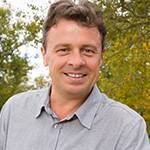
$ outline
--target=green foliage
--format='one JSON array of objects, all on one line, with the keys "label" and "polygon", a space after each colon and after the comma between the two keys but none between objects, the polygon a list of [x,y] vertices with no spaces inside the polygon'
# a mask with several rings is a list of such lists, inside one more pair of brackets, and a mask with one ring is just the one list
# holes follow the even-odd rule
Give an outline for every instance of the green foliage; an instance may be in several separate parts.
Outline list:
[{"label": "green foliage", "polygon": [[106,40],[106,51],[104,54],[104,63],[102,67],[98,83],[101,90],[102,91],[111,97],[126,104],[135,110],[143,116],[147,122],[149,135],[150,133],[150,73],[150,47],[148,33],[150,25],[148,10],[149,10],[150,2],[146,0],[141,1],[139,0],[127,1],[103,1],[99,2],[99,7],[103,8],[103,12],[104,18],[108,32]]},{"label": "green foliage", "polygon": [[32,21],[29,23],[25,22],[27,21],[20,20],[27,15],[23,14],[23,12],[17,12],[15,16],[15,20],[13,17],[11,8],[2,8],[1,6],[0,11],[0,108],[1,108],[8,98],[16,93],[26,90],[30,87],[27,85],[28,77],[27,75],[29,70],[31,70],[33,67],[29,65],[27,57],[21,57],[20,54],[19,48],[23,45],[29,45],[30,42],[38,43],[40,41],[39,38],[38,34],[41,28],[41,22],[42,22],[39,18],[39,22],[34,22],[37,20]]},{"label": "green foliage", "polygon": [[34,89],[46,87],[48,87],[50,82],[51,82],[48,76],[47,77],[45,76],[39,75],[41,76],[36,77],[35,80],[35,84],[33,88]]}]

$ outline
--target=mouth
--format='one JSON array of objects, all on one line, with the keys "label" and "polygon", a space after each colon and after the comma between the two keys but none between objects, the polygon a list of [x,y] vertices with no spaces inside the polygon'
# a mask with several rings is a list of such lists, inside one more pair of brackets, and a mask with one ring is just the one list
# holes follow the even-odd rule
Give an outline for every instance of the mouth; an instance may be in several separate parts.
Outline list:
[{"label": "mouth", "polygon": [[86,76],[86,74],[80,73],[63,73],[67,76],[73,78],[78,79],[82,78]]}]

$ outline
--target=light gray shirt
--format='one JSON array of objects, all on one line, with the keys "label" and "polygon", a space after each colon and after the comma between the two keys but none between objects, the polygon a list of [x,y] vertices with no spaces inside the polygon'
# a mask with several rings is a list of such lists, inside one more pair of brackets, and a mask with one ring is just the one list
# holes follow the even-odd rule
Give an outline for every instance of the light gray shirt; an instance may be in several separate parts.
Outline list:
[{"label": "light gray shirt", "polygon": [[142,117],[132,110],[126,106],[120,103],[110,99],[98,90],[96,85],[87,99],[74,114],[71,115],[60,121],[57,117],[51,110],[48,104],[49,98],[49,88],[27,92],[15,95],[7,101],[2,110],[0,116],[0,150],[150,150],[150,145],[147,134],[145,122]]}]

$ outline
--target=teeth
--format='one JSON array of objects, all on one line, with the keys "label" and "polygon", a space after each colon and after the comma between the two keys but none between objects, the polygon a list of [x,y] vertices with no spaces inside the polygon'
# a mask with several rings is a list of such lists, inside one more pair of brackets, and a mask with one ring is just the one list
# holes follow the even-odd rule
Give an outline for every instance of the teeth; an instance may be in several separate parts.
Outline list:
[{"label": "teeth", "polygon": [[83,74],[66,74],[69,76],[73,78],[79,78],[83,77]]}]

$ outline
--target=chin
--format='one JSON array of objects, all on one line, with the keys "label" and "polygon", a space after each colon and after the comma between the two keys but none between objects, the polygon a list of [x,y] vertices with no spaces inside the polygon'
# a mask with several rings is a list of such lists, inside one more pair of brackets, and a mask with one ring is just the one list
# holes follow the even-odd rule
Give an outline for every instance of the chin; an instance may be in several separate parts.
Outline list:
[{"label": "chin", "polygon": [[86,95],[90,92],[91,88],[92,87],[87,87],[83,86],[85,87],[81,86],[73,86],[65,90],[67,91],[67,92],[73,95]]}]

